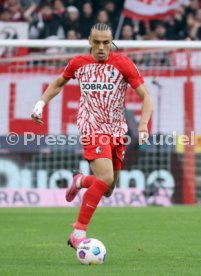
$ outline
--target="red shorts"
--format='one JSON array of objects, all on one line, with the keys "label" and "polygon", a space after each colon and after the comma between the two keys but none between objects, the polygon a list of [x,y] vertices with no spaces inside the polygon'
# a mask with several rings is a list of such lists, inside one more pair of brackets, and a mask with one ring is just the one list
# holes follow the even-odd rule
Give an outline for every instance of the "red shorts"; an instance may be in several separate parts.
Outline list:
[{"label": "red shorts", "polygon": [[118,170],[122,169],[123,165],[123,161],[126,147],[125,142],[126,142],[125,137],[113,137],[110,135],[101,134],[97,134],[93,136],[89,136],[82,138],[82,143],[84,154],[84,158],[89,161],[90,161],[101,158],[108,158],[112,160],[114,170]]}]

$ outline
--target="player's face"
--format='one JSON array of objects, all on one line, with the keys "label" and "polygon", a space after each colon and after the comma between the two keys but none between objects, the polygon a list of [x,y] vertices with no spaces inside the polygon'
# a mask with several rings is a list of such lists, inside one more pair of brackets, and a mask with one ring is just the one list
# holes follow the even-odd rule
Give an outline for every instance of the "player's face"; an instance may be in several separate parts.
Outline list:
[{"label": "player's face", "polygon": [[89,38],[89,42],[91,46],[92,50],[92,54],[94,58],[98,61],[102,61],[107,60],[110,50],[112,42],[112,35],[110,30],[102,31],[97,30],[93,30]]}]

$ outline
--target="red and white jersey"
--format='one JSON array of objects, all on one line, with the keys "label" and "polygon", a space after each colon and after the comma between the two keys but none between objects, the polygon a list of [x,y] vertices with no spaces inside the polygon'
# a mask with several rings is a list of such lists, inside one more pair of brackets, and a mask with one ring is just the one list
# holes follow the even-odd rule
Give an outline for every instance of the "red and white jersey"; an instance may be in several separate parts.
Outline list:
[{"label": "red and white jersey", "polygon": [[92,55],[82,56],[77,56],[71,60],[64,70],[63,75],[64,79],[77,78],[80,85],[81,96],[77,120],[78,129],[82,135],[89,135],[93,133],[101,133],[116,136],[123,136],[127,131],[127,124],[124,116],[125,100],[125,94],[128,82],[134,89],[144,82],[144,81],[135,64],[127,57],[111,52],[107,60],[103,62],[97,62]]}]

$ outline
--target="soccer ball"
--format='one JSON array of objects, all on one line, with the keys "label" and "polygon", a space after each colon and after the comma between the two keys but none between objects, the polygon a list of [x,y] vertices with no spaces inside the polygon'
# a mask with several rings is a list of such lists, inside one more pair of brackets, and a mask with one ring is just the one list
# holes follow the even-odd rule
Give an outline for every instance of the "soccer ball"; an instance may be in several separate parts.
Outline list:
[{"label": "soccer ball", "polygon": [[103,243],[100,241],[96,239],[90,238],[91,239],[86,239],[82,241],[79,245],[77,249],[77,257],[81,264],[85,264],[89,265],[96,264],[101,264],[104,262],[106,255],[106,249]]}]

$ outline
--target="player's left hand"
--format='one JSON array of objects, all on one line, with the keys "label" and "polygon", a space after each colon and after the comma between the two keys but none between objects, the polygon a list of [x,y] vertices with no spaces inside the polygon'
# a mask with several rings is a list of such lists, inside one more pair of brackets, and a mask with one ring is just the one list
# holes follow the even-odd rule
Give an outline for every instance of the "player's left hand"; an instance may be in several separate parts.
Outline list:
[{"label": "player's left hand", "polygon": [[148,132],[148,128],[146,123],[140,123],[138,127],[139,144],[140,145],[147,143],[149,135]]}]

